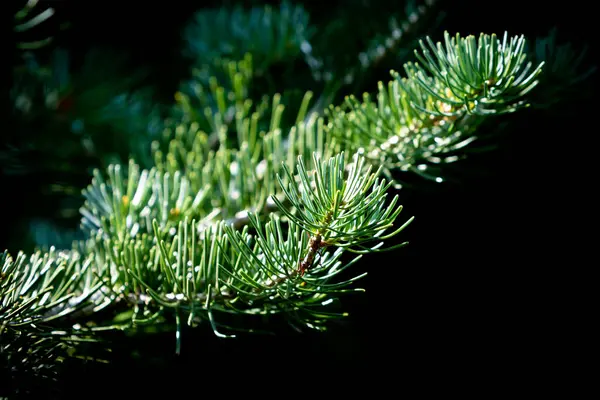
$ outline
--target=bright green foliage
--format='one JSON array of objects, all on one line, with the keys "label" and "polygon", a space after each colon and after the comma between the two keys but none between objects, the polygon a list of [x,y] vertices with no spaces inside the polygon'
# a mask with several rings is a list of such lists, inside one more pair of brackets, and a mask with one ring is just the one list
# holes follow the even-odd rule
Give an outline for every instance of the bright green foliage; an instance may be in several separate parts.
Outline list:
[{"label": "bright green foliage", "polygon": [[[196,98],[181,93],[177,94],[182,113],[178,123],[170,123],[163,134],[169,141],[165,144],[154,142],[155,165],[159,171],[174,174],[181,174],[189,184],[189,193],[181,196],[197,196],[201,191],[211,194],[199,216],[203,218],[216,213],[225,219],[236,219],[236,215],[248,211],[258,212],[272,209],[268,196],[281,192],[276,183],[275,175],[281,170],[282,164],[293,167],[297,156],[301,155],[308,160],[314,151],[331,156],[335,147],[326,148],[323,120],[307,113],[312,96],[311,92],[306,92],[293,118],[286,118],[286,107],[282,102],[282,95],[276,94],[270,99],[265,97],[256,106],[247,96],[246,85],[252,63],[248,56],[242,62],[222,64],[230,71],[222,87],[214,78],[208,81],[209,92],[199,84]],[[229,91],[224,88],[230,85],[237,89]],[[192,107],[200,101],[205,107]],[[202,115],[197,112],[197,108],[204,109]]]},{"label": "bright green foliage", "polygon": [[70,320],[93,304],[94,311],[98,311],[105,305],[103,297],[99,295],[102,284],[96,277],[96,267],[91,254],[84,257],[75,252],[60,252],[52,249],[47,253],[38,252],[28,257],[20,252],[15,259],[6,253],[0,254],[0,336],[1,340],[0,355],[7,358],[0,361],[0,367],[9,371],[17,372],[25,366],[29,366],[32,371],[43,376],[52,372],[52,368],[67,349],[84,340],[94,340],[84,332],[79,324],[64,325],[64,320]]},{"label": "bright green foliage", "polygon": [[[275,196],[273,199],[280,209],[290,220],[302,227],[305,232],[315,236],[321,236],[323,241],[329,246],[333,245],[351,250],[356,247],[364,249],[364,244],[376,240],[389,238],[400,232],[407,224],[402,225],[397,231],[385,236],[381,236],[387,229],[391,228],[402,207],[395,207],[399,197],[394,197],[390,204],[386,204],[387,191],[392,184],[378,178],[379,172],[371,173],[372,166],[365,166],[364,157],[354,157],[355,161],[346,169],[343,153],[323,163],[315,156],[314,163],[316,169],[309,174],[300,156],[298,162],[299,185],[295,183],[289,170],[285,169],[290,181],[294,183],[288,184],[284,194],[295,209],[297,214],[287,211],[285,207]],[[280,178],[281,187],[286,186]]]},{"label": "bright green foliage", "polygon": [[238,113],[247,112],[252,101],[248,92],[255,73],[252,54],[248,53],[238,61],[237,59],[217,58],[206,64],[196,67],[192,71],[192,80],[184,86],[182,90],[175,95],[177,106],[173,109],[176,118],[191,122],[203,123],[202,129],[220,130],[215,125],[206,125],[216,120],[221,124],[229,124]]},{"label": "bright green foliage", "polygon": [[35,329],[36,325],[42,326],[47,323],[77,310],[91,296],[99,289],[100,285],[94,282],[91,271],[93,267],[90,259],[82,260],[76,255],[61,253],[52,250],[45,254],[38,252],[28,258],[22,253],[14,259],[6,253],[0,255],[0,263],[2,267],[0,275],[0,295],[1,303],[0,323],[3,329],[16,329],[20,327]]},{"label": "bright green foliage", "polygon": [[[159,206],[138,220],[132,218],[152,195],[143,192],[147,186],[132,164],[128,187],[139,181],[135,194],[131,188],[127,193],[117,168],[110,168],[112,200],[121,199],[110,204],[106,184],[97,182],[88,195],[93,210],[103,210],[106,216],[91,216],[84,209],[85,221],[96,234],[76,251],[41,260],[39,254],[31,258],[31,269],[24,267],[22,255],[14,262],[6,256],[4,271],[9,278],[6,282],[7,292],[15,293],[13,297],[6,296],[6,330],[57,319],[86,307],[88,313],[111,304],[132,303],[131,326],[162,320],[172,314],[179,330],[183,316],[190,326],[206,319],[218,335],[221,328],[242,329],[221,324],[212,311],[262,314],[285,313],[309,327],[319,327],[328,319],[337,315],[314,309],[316,303],[333,302],[329,295],[344,293],[351,282],[329,282],[345,268],[340,260],[343,249],[354,245],[364,249],[364,242],[388,238],[400,232],[406,224],[392,234],[381,235],[392,226],[402,207],[395,207],[396,197],[388,207],[384,205],[388,185],[377,180],[361,159],[350,165],[348,178],[344,179],[343,157],[339,156],[323,164],[315,158],[316,191],[304,192],[303,199],[315,213],[310,217],[287,210],[279,200],[274,201],[289,220],[284,231],[281,219],[271,214],[266,225],[254,214],[247,215],[254,231],[247,224],[241,232],[225,221],[209,224],[204,220],[196,220],[192,209],[182,206],[184,218],[171,219],[172,213],[166,214],[168,199],[159,194],[168,185],[159,179],[155,199]],[[307,234],[323,236],[326,247],[338,248],[334,253],[322,252],[305,279],[298,277],[297,271],[308,245]],[[299,156],[297,178],[287,174],[293,183],[286,192],[289,202],[298,210],[298,192],[306,189],[306,170]],[[17,301],[22,294],[30,295],[24,304]],[[19,279],[19,268],[30,274]],[[88,254],[84,262],[78,254]],[[320,217],[321,222],[315,224],[314,217]],[[27,307],[33,310],[30,314],[24,313]],[[35,282],[39,282],[39,289],[33,289]],[[77,299],[69,304],[71,296]],[[43,301],[35,302],[40,295]]]},{"label": "bright green foliage", "polygon": [[[490,106],[498,113],[513,110],[520,94],[532,87],[539,68],[524,76],[523,39],[499,42],[496,36],[450,40],[447,35],[445,49],[438,44],[434,60],[423,44],[425,66],[406,64],[407,78],[396,75],[386,88],[380,83],[376,104],[366,95],[362,103],[348,97],[345,111],[332,107],[326,118],[308,112],[312,93],[307,92],[291,125],[282,116],[285,108],[278,94],[255,105],[247,95],[253,73],[253,59],[247,56],[241,62],[217,60],[222,76],[198,80],[193,94],[177,94],[179,109],[167,123],[162,139],[153,144],[155,166],[147,170],[131,159],[128,166],[110,165],[106,175],[96,170],[91,184],[85,191],[82,224],[90,239],[75,244],[74,250],[62,256],[63,273],[53,277],[57,282],[46,297],[62,307],[52,318],[74,310],[62,296],[70,282],[68,276],[79,276],[86,284],[79,291],[87,296],[76,303],[88,312],[111,305],[115,310],[130,309],[130,316],[113,326],[122,329],[148,323],[173,322],[179,331],[183,323],[194,325],[206,319],[218,335],[221,331],[244,329],[224,322],[217,315],[284,313],[296,324],[322,329],[326,320],[343,314],[319,310],[319,305],[333,303],[335,293],[354,290],[347,282],[339,282],[334,278],[350,264],[341,258],[344,251],[363,253],[377,252],[384,241],[400,233],[412,219],[398,226],[396,220],[401,210],[397,197],[386,200],[393,181],[380,179],[380,172],[416,169],[423,162],[465,144],[480,118],[488,116]],[[27,286],[21,292],[35,319],[47,314],[43,304],[37,302],[38,290]],[[21,258],[5,267],[20,272],[25,265]],[[21,313],[22,304],[12,301],[10,310]],[[42,270],[26,270],[33,277],[43,277]],[[12,318],[19,314],[10,312],[10,323],[30,321]],[[86,295],[101,287],[94,297]]]},{"label": "bright green foliage", "polygon": [[[116,113],[123,130],[131,131],[128,163],[117,162],[94,171],[91,183],[83,192],[85,203],[80,209],[85,240],[75,242],[70,251],[0,256],[0,331],[7,340],[0,348],[9,353],[14,343],[43,341],[51,346],[94,337],[100,330],[134,330],[144,325],[165,324],[173,328],[179,353],[184,326],[209,325],[217,336],[229,337],[240,331],[255,331],[246,322],[258,316],[262,322],[275,315],[283,315],[293,326],[324,330],[329,320],[347,316],[337,298],[343,294],[362,290],[354,285],[365,273],[347,279],[346,270],[366,254],[403,247],[406,242],[385,247],[386,242],[402,232],[413,220],[398,221],[402,208],[392,190],[401,186],[395,172],[411,172],[442,182],[445,164],[460,159],[462,149],[476,139],[483,121],[527,107],[529,92],[537,85],[544,61],[529,61],[524,38],[481,34],[480,38],[445,35],[443,43],[421,40],[415,63],[405,63],[403,76],[393,70],[390,82],[379,82],[375,95],[365,93],[361,100],[349,95],[341,105],[330,105],[325,116],[315,111],[327,105],[322,94],[316,105],[309,90],[294,105],[288,92],[253,97],[254,83],[274,63],[310,53],[308,17],[303,9],[283,3],[280,9],[262,8],[200,12],[186,33],[188,55],[196,58],[192,78],[175,95],[176,105],[165,120],[150,126],[149,117],[139,124],[130,123],[147,110],[135,96],[120,95],[124,85],[86,91],[80,96],[93,112],[85,115],[86,122],[101,124],[105,115]],[[559,69],[573,54],[560,50],[553,66]],[[103,309],[102,322],[93,319]],[[134,152],[133,143],[145,146]]]},{"label": "bright green foliage", "polygon": [[422,53],[415,52],[421,64],[407,63],[405,67],[406,77],[392,71],[393,80],[386,85],[380,83],[375,102],[369,94],[365,94],[362,102],[351,96],[346,99],[345,107],[332,107],[329,111],[331,123],[329,131],[340,138],[350,149],[364,155],[372,162],[383,167],[387,176],[391,176],[391,170],[411,171],[438,181],[444,180],[429,165],[457,161],[457,151],[476,138],[472,135],[485,116],[510,112],[526,105],[522,97],[537,84],[536,78],[541,70],[542,62],[534,70],[526,60],[524,49],[525,40],[521,37],[508,40],[506,34],[501,42],[495,35],[483,35],[477,40],[472,36],[451,38],[446,32],[445,45],[427,40],[427,46],[421,41]]},{"label": "bright green foliage", "polygon": [[[478,40],[472,35],[462,40],[458,34],[452,39],[446,31],[445,36],[445,47],[439,42],[436,46],[428,37],[427,46],[421,41],[422,54],[415,53],[421,64],[407,65],[407,74],[417,82],[424,94],[409,91],[411,104],[418,109],[437,116],[454,117],[467,113],[478,115],[511,112],[527,103],[521,99],[537,84],[536,79],[542,68],[543,62],[531,71],[532,63],[525,63],[528,55],[524,52],[525,37],[514,37],[509,40],[505,32],[502,42],[495,36],[482,34]],[[437,104],[436,100],[441,102],[443,106]]]}]

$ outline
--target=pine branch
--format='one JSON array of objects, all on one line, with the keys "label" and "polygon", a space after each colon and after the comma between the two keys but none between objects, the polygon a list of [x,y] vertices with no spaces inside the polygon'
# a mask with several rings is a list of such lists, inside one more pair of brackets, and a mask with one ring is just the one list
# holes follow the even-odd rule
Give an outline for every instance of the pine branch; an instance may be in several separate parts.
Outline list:
[{"label": "pine branch", "polygon": [[524,51],[525,39],[521,37],[508,38],[506,34],[501,42],[495,35],[481,35],[478,41],[474,36],[452,38],[446,33],[444,43],[435,44],[428,38],[425,42],[421,41],[421,53],[415,52],[419,63],[405,63],[406,78],[392,71],[393,80],[386,86],[380,82],[376,103],[369,94],[365,94],[362,102],[352,96],[347,97],[344,107],[331,107],[329,111],[330,124],[328,133],[339,138],[347,148],[365,155],[373,164],[383,166],[385,175],[391,178],[393,170],[410,171],[440,182],[444,179],[430,166],[459,160],[456,152],[474,140],[477,127],[487,116],[513,112],[527,106],[524,96],[538,83],[537,79],[543,63],[532,69],[532,62],[526,63],[526,55]]},{"label": "pine branch", "polygon": [[[359,59],[362,65],[341,79],[330,73],[312,51],[313,32],[304,9],[284,3],[278,8],[224,9],[198,13],[186,33],[188,55],[196,61],[192,76],[175,96],[176,103],[166,121],[142,117],[143,98],[123,92],[132,82],[118,81],[106,91],[83,84],[79,114],[70,129],[75,133],[87,130],[90,123],[107,124],[128,133],[129,164],[119,161],[94,172],[92,182],[84,191],[80,236],[70,250],[0,255],[0,349],[4,368],[11,373],[17,365],[41,371],[80,350],[83,342],[100,340],[103,331],[137,331],[162,325],[174,332],[176,353],[181,353],[184,327],[209,326],[217,337],[233,337],[239,332],[259,332],[275,316],[284,316],[294,328],[325,330],[331,321],[348,316],[339,298],[363,290],[355,285],[367,272],[347,276],[365,254],[402,248],[407,242],[389,245],[414,219],[398,222],[402,207],[391,189],[402,187],[402,174],[407,172],[440,182],[446,179],[445,165],[465,157],[473,141],[482,138],[481,125],[492,118],[533,106],[545,108],[553,104],[548,98],[562,95],[590,76],[594,68],[584,69],[583,56],[567,45],[557,46],[554,35],[536,42],[534,51],[528,50],[524,37],[451,37],[447,32],[442,43],[422,40],[414,63],[405,63],[403,76],[393,70],[388,84],[380,82],[374,95],[365,94],[361,100],[351,96],[321,115],[336,89],[388,55],[403,56],[406,49],[397,48],[410,30],[416,30],[428,11],[425,6],[408,10],[406,24],[392,24],[390,36],[375,38]],[[316,80],[333,80],[324,90],[306,91],[296,105],[287,91],[273,94],[274,82],[266,90],[255,82],[270,78],[269,67],[302,59]],[[70,94],[65,67],[39,71],[40,82],[57,81],[51,95],[43,98],[45,107],[60,108],[66,104],[62,94]],[[16,96],[25,111],[33,110],[31,99]],[[86,151],[104,152],[94,141],[87,142]],[[254,328],[253,321],[260,320],[261,329]],[[18,159],[5,152],[4,159]],[[33,19],[27,28],[44,18]]]},{"label": "pine branch", "polygon": [[[273,100],[268,131],[258,134],[260,114],[250,113],[251,105],[243,97],[243,87],[237,86],[238,100],[233,105],[237,122],[224,125],[222,117],[228,107],[224,105],[224,91],[212,84],[218,109],[208,108],[205,114],[213,131],[219,132],[217,150],[210,149],[207,134],[190,124],[188,130],[178,128],[165,157],[156,151],[157,167],[143,171],[132,159],[126,172],[118,165],[108,167],[108,181],[96,170],[91,186],[85,191],[86,205],[81,211],[83,225],[94,238],[81,253],[94,255],[102,281],[113,295],[98,296],[94,301],[130,300],[148,292],[156,304],[156,310],[144,312],[145,318],[172,304],[167,296],[184,294],[190,302],[212,300],[212,290],[220,285],[207,271],[204,277],[204,297],[182,291],[183,277],[170,271],[175,243],[187,242],[180,236],[182,230],[205,232],[206,246],[225,248],[223,232],[246,219],[258,233],[264,217],[272,214],[274,206],[293,228],[310,235],[310,240],[302,245],[309,250],[295,261],[298,273],[310,270],[321,247],[331,245],[360,253],[376,251],[362,243],[378,238],[396,217],[399,210],[392,211],[396,200],[388,208],[382,198],[392,182],[385,184],[371,178],[362,181],[364,161],[359,162],[360,167],[346,166],[346,153],[335,154],[342,149],[336,141],[342,131],[349,151],[359,144],[371,163],[377,166],[378,172],[393,168],[413,168],[417,160],[432,158],[431,144],[455,149],[461,145],[457,132],[449,129],[445,132],[434,128],[462,119],[463,129],[465,119],[512,111],[523,103],[519,96],[535,84],[533,78],[539,69],[527,76],[522,55],[523,39],[504,40],[502,45],[493,37],[482,36],[477,45],[472,37],[454,42],[446,36],[446,53],[438,46],[436,55],[438,68],[423,44],[425,67],[407,64],[408,77],[392,81],[387,92],[380,88],[378,105],[367,101],[361,105],[349,99],[348,104],[354,107],[352,112],[332,115],[330,124],[322,118],[305,116],[308,100],[304,102],[293,126],[284,134],[280,126],[283,107],[276,96]],[[392,147],[393,154],[404,164],[390,166],[387,159],[370,156],[386,149],[385,143],[404,145]],[[391,121],[406,132],[417,130],[418,136],[393,142]],[[305,166],[307,155],[315,153],[315,161],[317,180],[311,181]],[[362,198],[358,188],[374,186],[374,196]],[[231,147],[227,139],[236,134],[239,148]],[[294,176],[288,171],[298,159],[298,175]],[[233,68],[229,78],[239,83],[239,73]],[[325,168],[317,160],[323,156],[329,157]],[[317,193],[318,202],[310,201],[311,190]],[[343,198],[346,188],[355,200]],[[218,269],[213,260],[208,267],[212,272]],[[371,139],[379,139],[380,147],[373,147]],[[207,284],[212,278],[213,282],[210,291]],[[370,141],[364,142],[365,132]],[[229,260],[237,259],[228,253]]]},{"label": "pine branch", "polygon": [[67,324],[85,305],[89,304],[102,286],[101,282],[95,278],[94,272],[96,268],[92,263],[92,257],[81,257],[77,252],[58,252],[52,249],[47,253],[37,252],[29,257],[20,252],[15,259],[7,253],[0,254],[0,351],[3,369],[11,374],[11,379],[15,379],[16,375],[31,372],[39,379],[45,379],[53,376],[55,363],[81,341],[92,340],[79,324]]},{"label": "pine branch", "polygon": [[[322,311],[310,311],[316,297],[323,300],[326,293],[344,293],[341,289],[355,280],[342,283],[326,283],[341,271],[339,260],[342,249],[366,252],[375,250],[364,246],[367,242],[386,239],[400,232],[406,225],[382,238],[383,232],[391,227],[402,207],[395,208],[396,197],[388,207],[383,204],[389,184],[380,181],[364,167],[364,160],[358,160],[349,167],[350,174],[345,178],[344,156],[341,155],[322,164],[315,157],[315,178],[312,183],[318,193],[306,192],[308,176],[301,157],[297,157],[301,184],[292,191],[289,184],[285,194],[296,210],[300,209],[298,193],[303,190],[304,214],[295,215],[277,199],[273,199],[281,211],[289,218],[287,236],[282,230],[280,220],[272,214],[266,226],[253,214],[248,215],[257,236],[251,236],[247,225],[241,232],[222,221],[206,227],[186,218],[173,227],[164,219],[151,221],[153,235],[143,232],[126,235],[121,231],[109,230],[87,242],[89,247],[79,252],[90,255],[86,265],[94,261],[96,289],[104,286],[103,295],[80,298],[72,304],[53,303],[46,320],[59,318],[88,305],[89,312],[120,303],[133,305],[131,326],[157,320],[165,314],[175,313],[177,329],[181,330],[181,315],[186,316],[189,325],[195,325],[198,321],[207,320],[217,335],[221,335],[213,311],[255,314],[291,313],[296,318],[303,314],[306,326],[316,327],[325,322]],[[329,255],[320,253],[321,266],[315,264],[316,252],[325,246],[338,247],[338,251]],[[113,216],[110,225],[104,224],[104,228],[119,227],[121,223]],[[314,224],[314,217],[321,214],[322,224]],[[312,279],[301,279],[309,269]],[[314,235],[309,242],[305,233]],[[272,251],[277,247],[281,250],[277,254]],[[318,214],[306,214],[307,209]],[[285,185],[283,179],[279,178],[280,185]],[[112,175],[116,183],[119,175]],[[283,285],[287,294],[282,296]]]},{"label": "pine branch", "polygon": [[[298,154],[307,157],[315,151],[327,157],[332,155],[336,148],[332,140],[326,147],[323,120],[307,113],[313,92],[306,92],[294,118],[285,118],[285,108],[281,95],[277,94],[271,99],[265,98],[255,106],[245,95],[250,81],[244,77],[252,76],[251,60],[248,56],[240,63],[229,62],[221,64],[229,71],[222,87],[215,79],[208,79],[209,91],[198,82],[197,98],[178,93],[180,122],[164,131],[169,141],[166,145],[158,142],[154,144],[155,159],[158,170],[172,174],[183,173],[191,184],[191,194],[205,189],[212,196],[207,202],[208,206],[201,218],[215,212],[220,213],[222,218],[231,220],[237,225],[247,220],[247,212],[269,212],[273,210],[273,203],[269,201],[269,195],[280,193],[273,176],[280,171],[282,161],[292,168]],[[202,114],[196,112],[198,101],[206,105]],[[230,91],[224,88],[232,86],[236,88]]]},{"label": "pine branch", "polygon": [[[29,327],[34,328],[38,325],[43,325],[59,317],[72,313],[101,287],[92,277],[92,267],[90,259],[84,260],[76,253],[57,253],[52,248],[49,253],[43,254],[39,252],[33,254],[28,260],[22,252],[14,259],[5,252],[0,258],[2,265],[0,292],[2,301],[0,321],[4,329],[15,329],[23,327]],[[61,308],[60,314],[52,311],[57,307]]]},{"label": "pine branch", "polygon": [[[159,140],[152,142],[153,165],[146,168],[132,158],[127,166],[113,163],[104,173],[97,170],[84,195],[86,202],[80,211],[86,239],[75,243],[69,252],[36,253],[29,259],[4,255],[0,289],[2,329],[36,340],[40,328],[52,344],[64,336],[91,335],[103,330],[130,329],[159,322],[175,326],[176,352],[180,352],[183,326],[204,323],[222,338],[248,327],[241,317],[285,315],[293,325],[324,330],[329,320],[348,315],[337,307],[337,295],[361,290],[353,286],[365,273],[342,281],[342,273],[366,254],[403,247],[406,242],[383,249],[384,243],[404,230],[413,218],[397,227],[396,221],[402,210],[397,197],[388,199],[396,171],[409,171],[441,180],[440,171],[430,166],[455,161],[460,151],[476,137],[478,125],[490,116],[513,112],[527,106],[525,95],[535,86],[542,67],[527,63],[524,37],[498,39],[495,35],[445,37],[444,43],[434,44],[429,38],[421,42],[416,63],[405,64],[405,78],[394,72],[387,86],[380,82],[375,102],[367,93],[361,101],[349,96],[341,107],[330,107],[325,117],[309,111],[313,94],[308,90],[291,118],[284,118],[284,96],[278,94],[255,101],[250,96],[252,81],[274,58],[283,57],[288,44],[303,46],[305,15],[284,7],[276,18],[270,11],[252,11],[248,20],[241,10],[202,15],[215,17],[216,27],[231,28],[225,17],[244,20],[249,31],[231,31],[231,48],[214,49],[220,57],[195,71],[194,79],[176,95],[177,104]],[[194,42],[196,52],[218,37],[204,31],[201,42]],[[260,48],[248,48],[255,31],[260,33]],[[275,20],[280,21],[279,30],[260,31],[263,23],[272,28]],[[95,321],[101,310],[109,316]],[[300,24],[290,31],[290,21]]]}]

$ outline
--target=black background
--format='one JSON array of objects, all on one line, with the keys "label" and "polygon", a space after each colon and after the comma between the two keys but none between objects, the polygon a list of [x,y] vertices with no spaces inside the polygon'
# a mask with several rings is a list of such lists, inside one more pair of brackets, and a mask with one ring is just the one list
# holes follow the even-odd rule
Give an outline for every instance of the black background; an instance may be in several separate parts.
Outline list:
[{"label": "black background", "polygon": [[[120,360],[109,367],[89,367],[60,381],[56,388],[70,394],[100,392],[108,395],[157,393],[161,389],[218,396],[216,382],[232,382],[221,393],[225,396],[239,378],[261,379],[244,389],[256,396],[290,395],[311,396],[316,385],[337,388],[367,385],[370,394],[391,389],[393,394],[437,390],[447,393],[470,391],[484,383],[482,394],[495,393],[517,382],[546,388],[586,379],[586,369],[577,367],[589,348],[581,344],[588,318],[583,310],[587,300],[584,277],[595,262],[585,261],[575,248],[581,228],[591,216],[584,213],[587,165],[584,151],[592,146],[594,106],[589,100],[571,111],[547,120],[533,119],[511,132],[498,154],[471,167],[489,170],[483,178],[471,178],[458,185],[441,185],[433,192],[412,193],[405,198],[404,218],[415,215],[415,221],[402,235],[411,245],[394,253],[366,256],[369,275],[363,285],[368,293],[346,300],[352,314],[349,322],[325,335],[280,335],[276,338],[250,338],[228,341],[215,339],[210,332],[192,332],[184,336],[184,355],[179,358],[163,355],[174,345],[171,333],[148,343],[133,343],[153,361]],[[98,43],[128,49],[140,63],[150,63],[158,69],[155,77],[177,84],[177,65],[172,62],[183,21],[206,2],[138,2],[94,2],[54,1],[53,5],[75,24],[69,34],[74,45],[83,49]],[[556,25],[562,37],[577,43],[587,43],[595,56],[595,29],[591,7],[582,2],[559,3],[518,1],[446,1],[443,29],[464,34],[484,32],[541,35]],[[321,19],[334,7],[343,7],[344,2],[304,2]],[[10,217],[1,229],[11,232]],[[289,387],[286,392],[275,391],[275,387]]]}]

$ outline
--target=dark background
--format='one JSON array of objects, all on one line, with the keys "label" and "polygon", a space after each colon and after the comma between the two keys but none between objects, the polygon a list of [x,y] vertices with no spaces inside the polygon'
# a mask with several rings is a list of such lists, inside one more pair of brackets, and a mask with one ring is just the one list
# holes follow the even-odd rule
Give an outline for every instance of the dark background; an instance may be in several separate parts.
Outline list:
[{"label": "dark background", "polygon": [[[229,341],[215,339],[210,332],[192,332],[184,336],[184,355],[178,359],[171,356],[172,333],[146,342],[127,342],[145,356],[137,360],[119,356],[110,367],[87,367],[63,379],[56,387],[68,393],[89,392],[90,385],[111,395],[153,393],[158,387],[197,390],[205,383],[263,375],[264,381],[247,389],[259,396],[274,396],[274,387],[289,386],[292,391],[308,397],[313,384],[351,387],[366,381],[370,391],[393,388],[398,394],[419,388],[425,392],[438,387],[469,389],[489,381],[486,392],[494,392],[510,382],[558,384],[574,371],[583,380],[587,372],[576,368],[579,353],[587,351],[572,333],[585,329],[581,304],[585,302],[585,290],[577,290],[588,267],[569,246],[575,243],[585,201],[583,173],[587,168],[583,152],[591,143],[594,104],[588,99],[548,118],[533,114],[523,117],[518,128],[507,132],[499,152],[464,164],[475,170],[486,170],[485,176],[467,177],[459,184],[437,185],[435,189],[403,194],[404,217],[417,217],[403,236],[411,245],[393,253],[368,256],[362,265],[370,270],[364,285],[368,293],[344,300],[351,312],[350,321],[324,335],[281,334],[276,338],[247,338]],[[195,9],[220,2],[138,2],[93,2],[53,1],[56,12],[74,25],[64,35],[74,48],[84,49],[100,44],[128,50],[139,65],[151,65],[166,94],[176,89],[183,66],[173,61],[180,54],[177,45],[182,24]],[[446,2],[444,8],[447,16],[440,28],[465,35],[478,32],[543,35],[556,25],[563,40],[591,45],[595,56],[595,32],[591,7],[582,2],[566,2],[552,8],[549,2],[508,1],[496,2]],[[313,20],[326,20],[333,11],[344,7],[344,1],[306,1]],[[28,212],[18,192],[8,199],[12,211],[1,226],[5,235],[15,229],[11,219]],[[2,185],[2,193],[15,191]],[[374,10],[383,2],[372,1]],[[559,372],[557,380],[545,381]],[[569,373],[564,365],[575,365]]]}]

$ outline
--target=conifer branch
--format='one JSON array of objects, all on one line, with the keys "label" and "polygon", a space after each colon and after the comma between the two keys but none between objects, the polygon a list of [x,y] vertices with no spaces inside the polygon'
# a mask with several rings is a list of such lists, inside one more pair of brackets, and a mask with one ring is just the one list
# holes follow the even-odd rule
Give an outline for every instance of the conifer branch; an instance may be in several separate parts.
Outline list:
[{"label": "conifer branch", "polygon": [[[527,108],[528,94],[537,85],[543,63],[528,63],[524,37],[486,35],[462,37],[445,34],[443,43],[421,40],[416,62],[404,64],[404,77],[394,71],[388,84],[379,83],[375,96],[365,94],[361,101],[351,95],[323,116],[311,110],[313,91],[307,91],[297,107],[287,107],[286,93],[253,99],[250,91],[254,76],[263,74],[270,63],[302,53],[308,57],[310,32],[304,10],[284,4],[278,11],[253,9],[248,15],[242,10],[202,13],[187,33],[189,49],[198,64],[190,81],[175,95],[176,103],[160,137],[153,139],[150,164],[131,158],[128,164],[111,164],[105,171],[95,170],[91,184],[82,192],[86,201],[80,211],[85,240],[75,242],[70,251],[0,256],[0,334],[11,339],[0,345],[3,352],[19,341],[44,339],[48,345],[92,338],[99,331],[163,323],[172,325],[176,333],[176,351],[180,353],[183,327],[205,323],[220,337],[229,337],[248,328],[234,317],[285,315],[293,325],[324,330],[329,320],[348,315],[337,306],[338,295],[362,290],[353,286],[365,273],[343,280],[340,276],[366,254],[403,247],[406,242],[384,248],[386,241],[401,233],[413,219],[397,224],[402,208],[396,195],[390,200],[392,187],[401,183],[392,174],[409,171],[441,182],[443,169],[440,165],[458,160],[463,149],[477,137],[479,125],[487,118]],[[564,64],[571,54],[559,53],[557,64]],[[109,317],[92,322],[102,309]]]},{"label": "conifer branch", "polygon": [[[367,253],[379,250],[370,242],[386,239],[400,232],[406,225],[386,235],[400,211],[395,197],[388,206],[384,200],[392,182],[379,181],[378,173],[395,169],[413,170],[422,160],[431,160],[448,149],[455,150],[468,141],[456,127],[471,133],[467,126],[492,113],[510,112],[523,105],[521,96],[534,86],[539,67],[528,74],[530,66],[524,65],[523,38],[500,41],[492,36],[449,39],[446,35],[446,47],[422,44],[421,65],[406,64],[407,78],[395,74],[386,91],[381,83],[377,103],[347,99],[348,112],[332,108],[328,119],[306,114],[311,95],[309,91],[292,126],[282,127],[283,107],[279,95],[272,98],[270,111],[254,109],[244,90],[252,60],[246,58],[242,64],[225,63],[232,89],[231,96],[214,80],[209,80],[210,92],[203,117],[194,113],[185,96],[180,97],[183,119],[163,154],[160,143],[154,145],[156,167],[143,169],[131,159],[128,168],[111,164],[106,178],[97,170],[89,188],[84,191],[86,205],[81,209],[83,226],[91,237],[70,256],[93,260],[95,271],[87,280],[104,289],[97,295],[77,302],[77,308],[88,304],[88,311],[111,304],[129,304],[133,309],[131,324],[160,319],[174,309],[179,330],[182,312],[192,324],[204,315],[217,333],[219,323],[213,312],[224,310],[229,296],[245,296],[246,307],[252,304],[250,294],[265,293],[322,270],[314,267],[323,250],[335,247],[335,261],[342,251]],[[73,311],[71,305],[53,309],[53,318]],[[201,270],[190,270],[198,251]],[[278,254],[272,252],[277,240],[286,244]],[[298,310],[278,303],[274,310]],[[287,260],[283,269],[278,266],[277,257]],[[216,131],[218,140],[214,145],[208,139]],[[316,170],[309,172],[304,165],[313,162]],[[347,159],[350,151],[358,151],[357,158]],[[258,235],[253,245],[248,244],[253,237],[250,228]],[[40,306],[30,297],[25,304]],[[286,236],[280,218],[289,226]],[[297,176],[290,172],[297,162]],[[287,296],[295,293],[287,286]],[[199,128],[202,120],[207,133]]]},{"label": "conifer branch", "polygon": [[434,44],[428,37],[425,42],[421,41],[421,53],[415,52],[419,63],[405,63],[405,78],[392,70],[393,80],[386,86],[380,82],[375,102],[367,93],[361,102],[353,96],[347,97],[343,107],[330,107],[328,133],[337,137],[348,149],[364,154],[374,165],[381,165],[386,176],[391,177],[394,170],[409,171],[437,181],[443,180],[436,168],[430,168],[441,163],[454,162],[460,158],[455,153],[474,140],[476,129],[487,116],[513,112],[528,105],[524,97],[536,84],[543,62],[534,68],[531,62],[526,62],[525,41],[524,37],[514,37],[509,40],[506,33],[501,41],[494,35],[481,35],[477,41],[474,36],[452,38],[446,33],[444,43]]}]

